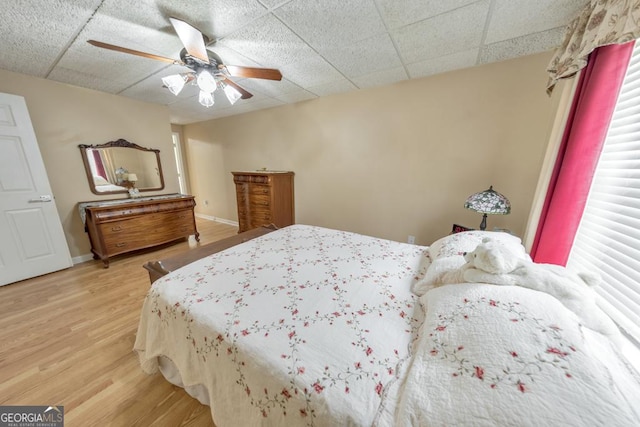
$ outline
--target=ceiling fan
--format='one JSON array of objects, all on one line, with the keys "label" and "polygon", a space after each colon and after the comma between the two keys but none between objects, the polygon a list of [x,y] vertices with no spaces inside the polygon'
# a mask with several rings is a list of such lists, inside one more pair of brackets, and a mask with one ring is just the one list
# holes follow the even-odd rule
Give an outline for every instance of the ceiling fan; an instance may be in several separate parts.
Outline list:
[{"label": "ceiling fan", "polygon": [[181,51],[179,60],[126,48],[94,40],[88,40],[88,43],[98,47],[187,67],[190,71],[161,78],[164,84],[175,96],[179,93],[188,82],[196,85],[200,88],[199,102],[206,107],[214,105],[213,92],[217,89],[223,90],[230,103],[234,104],[240,98],[247,99],[253,96],[252,94],[235,83],[229,77],[235,77],[256,78],[281,81],[282,75],[278,69],[237,66],[224,64],[219,56],[206,48],[205,40],[209,40],[200,31],[186,22],[171,16],[170,21],[184,47]]}]

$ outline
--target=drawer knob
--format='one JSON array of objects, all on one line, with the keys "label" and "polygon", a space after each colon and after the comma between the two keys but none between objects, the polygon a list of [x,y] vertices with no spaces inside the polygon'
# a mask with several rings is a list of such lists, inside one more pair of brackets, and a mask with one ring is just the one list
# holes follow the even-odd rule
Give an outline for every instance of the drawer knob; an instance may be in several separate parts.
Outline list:
[{"label": "drawer knob", "polygon": [[116,243],[116,245],[115,246],[119,248],[126,246],[126,242],[119,242],[121,243]]},{"label": "drawer knob", "polygon": [[115,226],[110,229],[115,232],[120,231],[123,229],[119,226]]}]

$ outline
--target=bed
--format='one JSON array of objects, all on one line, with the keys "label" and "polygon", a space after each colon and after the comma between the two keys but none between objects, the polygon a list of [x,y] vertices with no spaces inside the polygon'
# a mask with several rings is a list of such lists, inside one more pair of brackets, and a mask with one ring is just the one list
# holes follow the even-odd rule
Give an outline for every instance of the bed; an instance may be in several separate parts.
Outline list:
[{"label": "bed", "polygon": [[122,186],[117,185],[110,182],[102,176],[94,176],[93,179],[95,188],[97,192],[102,192],[123,191],[127,191],[127,188]]},{"label": "bed", "polygon": [[[282,229],[257,231],[255,238],[236,237],[234,241],[212,248],[209,256],[200,251],[198,260],[185,258],[146,265],[155,280],[144,302],[134,348],[146,373],[158,372],[209,407],[217,427],[247,425],[328,426],[517,425],[640,425],[640,378],[608,338],[583,327],[577,316],[548,294],[514,286],[497,286],[481,283],[437,283],[460,266],[460,255],[478,245],[486,232],[472,232],[442,239],[429,247],[405,244],[342,231],[304,225],[293,225]],[[427,278],[434,281],[432,289],[420,297],[412,292],[413,285]]]}]

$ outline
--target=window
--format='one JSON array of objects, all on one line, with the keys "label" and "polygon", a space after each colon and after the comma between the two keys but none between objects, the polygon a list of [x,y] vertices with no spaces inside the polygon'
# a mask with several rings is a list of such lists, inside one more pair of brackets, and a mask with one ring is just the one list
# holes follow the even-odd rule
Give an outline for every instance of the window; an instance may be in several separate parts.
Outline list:
[{"label": "window", "polygon": [[585,209],[567,265],[576,270],[596,269],[602,276],[604,283],[597,289],[599,296],[599,304],[637,345],[640,341],[640,43],[636,43],[620,93],[595,174]]}]

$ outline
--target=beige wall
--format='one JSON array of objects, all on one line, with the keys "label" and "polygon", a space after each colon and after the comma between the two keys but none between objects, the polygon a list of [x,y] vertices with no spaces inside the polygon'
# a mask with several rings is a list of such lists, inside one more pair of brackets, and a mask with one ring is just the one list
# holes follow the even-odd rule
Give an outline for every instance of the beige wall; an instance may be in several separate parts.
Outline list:
[{"label": "beige wall", "polygon": [[183,131],[190,171],[191,188],[198,201],[198,213],[237,221],[231,171],[264,168],[295,171],[296,222],[348,230],[405,242],[408,235],[416,235],[418,244],[427,244],[449,232],[453,222],[477,228],[482,216],[462,208],[466,196],[492,186],[512,201],[512,215],[489,217],[489,228],[504,227],[521,236],[524,230],[558,102],[557,95],[550,98],[545,94],[546,68],[551,53],[544,53],[514,60],[407,81],[388,86],[327,97],[281,107],[184,126]]},{"label": "beige wall", "polygon": [[81,201],[126,197],[124,195],[98,196],[90,192],[79,149],[77,144],[100,144],[122,138],[142,146],[160,149],[160,156],[165,179],[165,191],[144,194],[170,193],[179,191],[171,138],[168,109],[164,106],[142,102],[120,96],[112,95],[6,71],[0,69],[0,92],[23,96],[26,102],[51,185],[72,257],[89,254],[90,250],[89,238],[84,232],[76,204]]},{"label": "beige wall", "polygon": [[491,185],[511,199],[514,211],[509,216],[489,218],[489,227],[506,227],[522,235],[558,100],[544,94],[545,68],[551,54],[543,54],[347,94],[342,94],[258,112],[184,126],[170,126],[167,107],[0,70],[0,91],[25,97],[73,258],[89,253],[89,243],[77,211],[77,202],[113,198],[90,193],[77,144],[98,144],[120,138],[160,150],[166,189],[148,194],[179,192],[170,134],[172,130],[181,133],[192,193],[197,197],[199,213],[224,219],[237,220],[231,171],[266,168],[296,171],[296,222],[338,228],[403,241],[411,234],[417,236],[417,243],[427,244],[449,231],[453,222],[477,227],[481,216],[462,209],[464,198]]}]

